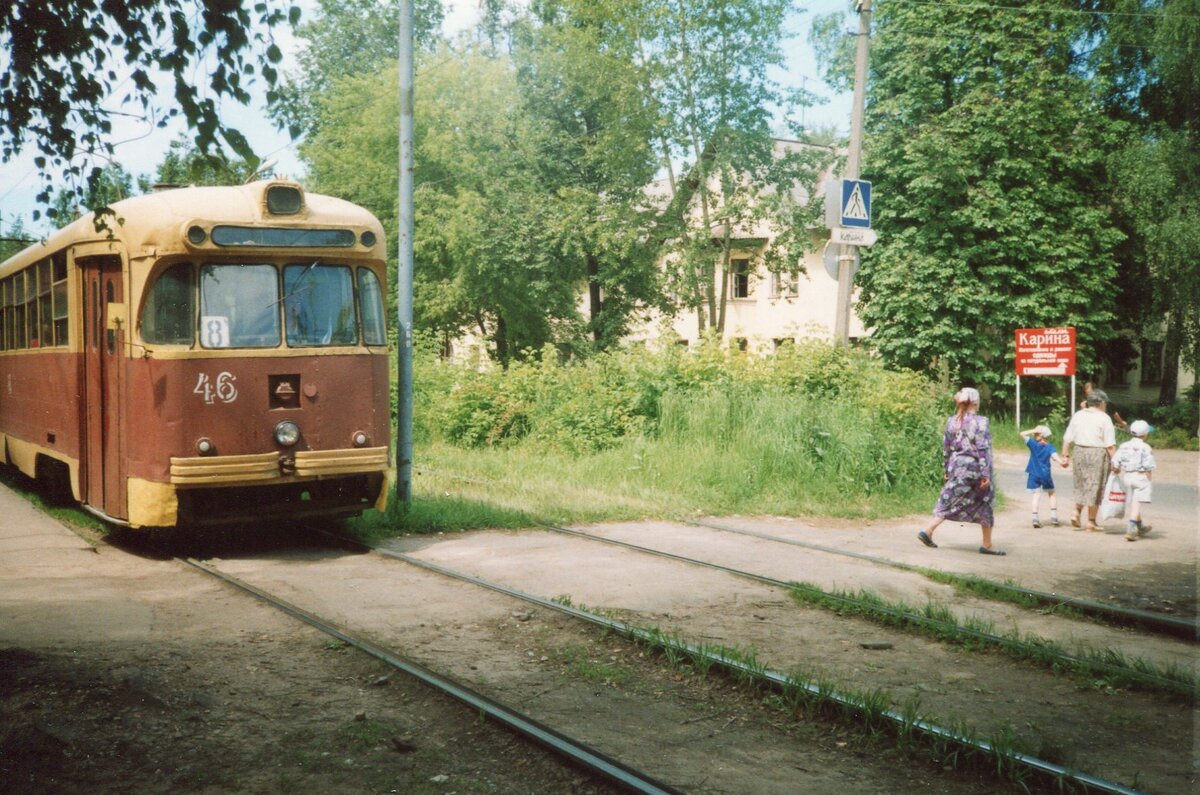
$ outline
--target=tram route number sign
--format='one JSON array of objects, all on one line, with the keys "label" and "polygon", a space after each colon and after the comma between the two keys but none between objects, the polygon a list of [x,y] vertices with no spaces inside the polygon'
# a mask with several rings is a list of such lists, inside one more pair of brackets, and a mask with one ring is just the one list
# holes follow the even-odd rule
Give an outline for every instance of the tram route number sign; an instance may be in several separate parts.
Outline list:
[{"label": "tram route number sign", "polygon": [[1015,364],[1017,376],[1074,376],[1076,369],[1076,329],[1072,327],[1017,329],[1015,333]]}]

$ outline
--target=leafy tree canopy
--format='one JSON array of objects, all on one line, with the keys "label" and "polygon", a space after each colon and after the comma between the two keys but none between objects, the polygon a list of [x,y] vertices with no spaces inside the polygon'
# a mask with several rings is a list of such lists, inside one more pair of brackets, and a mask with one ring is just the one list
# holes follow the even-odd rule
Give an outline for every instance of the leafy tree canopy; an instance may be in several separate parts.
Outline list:
[{"label": "leafy tree canopy", "polygon": [[[251,84],[260,79],[273,87],[282,53],[271,37],[271,29],[285,21],[297,24],[301,10],[288,0],[261,0],[253,5],[227,0],[11,0],[0,17],[0,154],[6,160],[33,145],[44,186],[38,200],[49,204],[52,178],[96,192],[103,189],[104,169],[97,166],[84,171],[80,155],[111,156],[114,118],[134,115],[159,126],[180,115],[194,131],[196,145],[205,152],[223,142],[245,159],[256,159],[244,136],[220,122],[221,100],[249,101]],[[164,104],[157,99],[162,78],[168,82],[171,100]]]},{"label": "leafy tree canopy", "polygon": [[[348,76],[374,73],[387,63],[393,63],[398,59],[399,41],[398,29],[399,0],[317,0],[317,14],[298,27],[297,35],[307,43],[298,55],[299,67],[286,75],[271,103],[272,118],[282,127],[287,127],[294,138],[315,133],[321,117],[316,107],[320,97],[339,80]],[[414,40],[428,49],[435,45],[444,14],[440,0],[414,0]]]},{"label": "leafy tree canopy", "polygon": [[257,159],[253,164],[245,160],[230,157],[223,151],[204,152],[194,147],[185,136],[171,142],[162,162],[158,166],[153,178],[139,176],[138,183],[141,192],[149,192],[157,185],[235,185],[244,183],[254,175]]},{"label": "leafy tree canopy", "polygon": [[34,241],[26,234],[20,216],[10,224],[6,224],[3,218],[0,218],[0,262],[20,252]]},{"label": "leafy tree canopy", "polygon": [[1049,326],[1077,326],[1081,370],[1095,366],[1098,344],[1114,332],[1117,264],[1113,253],[1122,238],[1110,215],[1105,155],[1114,150],[1126,130],[1104,115],[1073,49],[1084,33],[1087,15],[1034,13],[1057,3],[1032,3],[1028,9],[1000,9],[985,15],[974,13],[968,3],[878,3],[873,31],[864,177],[874,180],[879,243],[867,251],[858,281],[861,286],[860,315],[872,330],[871,341],[890,362],[917,369],[942,369],[951,378],[984,386],[1003,398],[1011,385],[1014,328]]},{"label": "leafy tree canopy", "polygon": [[1109,160],[1115,179],[1113,202],[1131,244],[1123,249],[1122,312],[1126,325],[1151,338],[1163,339],[1165,355],[1159,402],[1173,402],[1178,381],[1176,363],[1181,354],[1194,372],[1200,372],[1200,0],[1178,0],[1166,4],[1147,0],[1103,0],[1089,35],[1098,43],[1089,51],[1087,60],[1109,115],[1129,121],[1131,133]]}]

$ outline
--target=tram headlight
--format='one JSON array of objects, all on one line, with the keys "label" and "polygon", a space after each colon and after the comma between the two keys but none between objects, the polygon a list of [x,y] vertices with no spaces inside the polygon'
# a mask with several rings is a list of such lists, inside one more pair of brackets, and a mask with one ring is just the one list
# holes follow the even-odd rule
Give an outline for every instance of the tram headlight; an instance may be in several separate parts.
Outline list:
[{"label": "tram headlight", "polygon": [[216,449],[214,444],[208,437],[201,437],[196,441],[195,448],[200,455],[207,455],[212,453]]},{"label": "tram headlight", "polygon": [[362,431],[356,431],[352,436],[352,441],[355,446],[360,447],[366,446],[369,441],[368,435]]},{"label": "tram headlight", "polygon": [[297,423],[289,420],[285,420],[280,422],[275,426],[274,435],[277,442],[281,445],[289,447],[294,445],[298,442],[301,433],[300,428]]},{"label": "tram headlight", "polygon": [[207,238],[207,232],[201,227],[197,225],[193,225],[188,228],[186,235],[189,242],[196,246],[203,244]]}]

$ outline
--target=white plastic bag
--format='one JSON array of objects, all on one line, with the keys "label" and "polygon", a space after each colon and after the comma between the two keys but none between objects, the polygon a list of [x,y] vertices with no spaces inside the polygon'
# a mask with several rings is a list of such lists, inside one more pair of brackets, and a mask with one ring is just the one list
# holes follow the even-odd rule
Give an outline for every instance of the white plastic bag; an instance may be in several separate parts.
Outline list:
[{"label": "white plastic bag", "polygon": [[1127,496],[1122,482],[1118,475],[1110,474],[1106,483],[1103,498],[1098,510],[1098,520],[1102,521],[1123,516],[1125,511]]}]

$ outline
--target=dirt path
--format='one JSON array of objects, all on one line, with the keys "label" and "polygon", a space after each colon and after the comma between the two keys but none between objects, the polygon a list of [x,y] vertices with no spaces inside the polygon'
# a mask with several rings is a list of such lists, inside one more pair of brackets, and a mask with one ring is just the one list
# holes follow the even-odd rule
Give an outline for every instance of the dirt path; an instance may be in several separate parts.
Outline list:
[{"label": "dirt path", "polygon": [[[0,489],[0,789],[7,791],[200,791],[594,792],[607,791],[376,664],[174,563],[150,560],[109,547],[94,549],[5,489]],[[451,659],[451,672],[554,721],[575,721],[587,738],[616,754],[656,764],[675,785],[694,792],[993,792],[998,784],[961,776],[820,720],[797,721],[758,694],[648,660],[627,644],[392,562],[365,556],[278,547],[245,550],[221,563],[315,610],[345,621],[430,664]],[[697,640],[753,649],[772,667],[821,673],[850,688],[887,690],[899,701],[919,699],[923,711],[944,720],[962,719],[984,732],[1008,733],[1052,761],[1073,762],[1152,792],[1192,792],[1196,785],[1195,713],[1168,699],[1069,680],[992,655],[955,651],[930,641],[796,605],[776,589],[598,544],[535,532],[477,533],[419,540],[419,554],[548,595],[611,609]],[[1029,526],[1018,456],[1001,456],[998,480],[1011,499],[997,522],[997,542],[1011,553],[1005,559],[979,556],[977,527],[943,525],[937,550],[924,549],[913,537],[924,517],[866,524],[726,516],[724,521],[918,564],[1195,616],[1197,456],[1165,453],[1158,482],[1181,495],[1183,507],[1156,506],[1154,534],[1130,545],[1115,531],[1098,535]],[[947,598],[946,590],[918,577],[736,537],[722,539],[660,522],[593,527],[615,536],[706,547],[776,576],[853,589],[867,586],[895,599]],[[1130,649],[1155,660],[1196,664],[1191,646],[973,603],[958,608],[988,613],[1000,629],[1064,634],[1064,641]],[[866,651],[861,643],[883,641],[891,648]]]},{"label": "dirt path", "polygon": [[[542,751],[480,723],[478,716],[429,692],[365,657],[175,562],[150,560],[107,546],[92,548],[9,491],[0,494],[0,646],[0,792],[207,792],[603,793],[613,790],[560,765]],[[788,711],[763,702],[762,694],[661,664],[630,644],[382,558],[267,544],[221,564],[308,606],[534,714],[693,793],[803,791],[981,793],[994,792],[995,783],[952,772],[933,759],[914,758],[819,719],[796,722]]]}]

